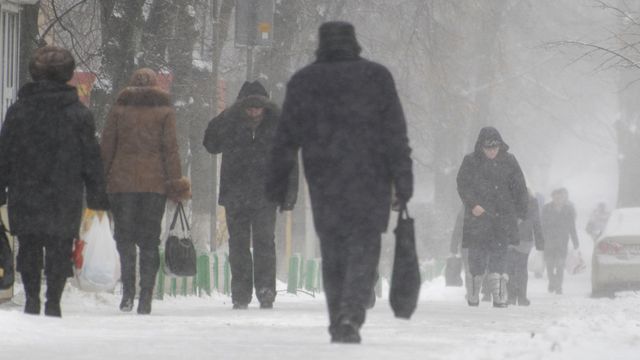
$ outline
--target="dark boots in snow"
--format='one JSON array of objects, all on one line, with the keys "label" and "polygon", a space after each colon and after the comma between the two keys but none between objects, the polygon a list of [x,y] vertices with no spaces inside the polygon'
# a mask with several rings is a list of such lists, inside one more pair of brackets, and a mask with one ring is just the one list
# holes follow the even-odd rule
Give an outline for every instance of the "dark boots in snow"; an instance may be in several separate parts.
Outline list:
[{"label": "dark boots in snow", "polygon": [[137,311],[138,314],[142,314],[146,315],[151,313],[151,308],[153,293],[153,288],[149,289],[150,288],[143,288],[140,292],[139,301]]},{"label": "dark boots in snow", "polygon": [[362,341],[359,333],[359,327],[353,322],[347,319],[341,321],[331,332],[331,342],[334,343],[354,344],[358,344]]},{"label": "dark boots in snow", "polygon": [[480,298],[479,299],[480,294],[480,290],[482,286],[483,278],[485,276],[474,276],[472,279],[470,288],[471,292],[467,296],[467,301],[469,306],[479,306]]},{"label": "dark boots in snow", "polygon": [[66,282],[66,278],[47,278],[47,287],[45,309],[45,315],[55,317],[61,317],[61,311],[60,302],[63,290]]},{"label": "dark boots in snow", "polygon": [[40,296],[41,279],[40,274],[33,275],[22,273],[22,279],[24,287],[25,293],[25,305],[24,312],[28,314],[39,315],[41,307]]}]

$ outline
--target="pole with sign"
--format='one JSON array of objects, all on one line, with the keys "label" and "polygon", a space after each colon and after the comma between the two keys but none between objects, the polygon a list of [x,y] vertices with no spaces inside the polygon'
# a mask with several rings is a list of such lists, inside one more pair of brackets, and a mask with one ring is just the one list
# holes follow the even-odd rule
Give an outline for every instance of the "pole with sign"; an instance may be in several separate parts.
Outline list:
[{"label": "pole with sign", "polygon": [[247,47],[247,80],[251,80],[253,72],[253,47],[270,47],[273,43],[273,23],[275,7],[275,0],[236,0],[235,15],[235,45],[238,47]]}]

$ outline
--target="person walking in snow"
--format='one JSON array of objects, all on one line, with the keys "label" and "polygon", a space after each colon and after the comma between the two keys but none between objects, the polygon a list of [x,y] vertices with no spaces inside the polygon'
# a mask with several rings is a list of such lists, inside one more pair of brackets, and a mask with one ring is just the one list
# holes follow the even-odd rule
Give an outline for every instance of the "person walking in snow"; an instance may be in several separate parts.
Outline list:
[{"label": "person walking in snow", "polygon": [[156,73],[149,68],[142,68],[133,73],[127,86],[118,95],[114,105],[111,109],[102,135],[101,148],[107,180],[107,185],[114,222],[114,235],[118,252],[120,256],[123,292],[120,310],[126,312],[132,311],[136,290],[136,278],[137,246],[140,254],[140,292],[137,310],[138,314],[150,314],[153,291],[160,262],[159,255],[161,224],[167,198],[176,202],[188,199],[190,195],[190,183],[182,174],[176,134],[176,118],[169,94],[159,88]]},{"label": "person walking in snow", "polygon": [[574,205],[569,201],[567,189],[563,188],[553,190],[552,195],[552,201],[544,205],[542,212],[542,224],[545,240],[544,255],[549,282],[548,289],[550,293],[554,292],[562,295],[563,278],[566,260],[568,252],[568,243],[570,238],[575,250],[579,249],[579,242],[576,229],[576,215]]},{"label": "person walking in snow", "polygon": [[540,218],[540,213],[538,201],[532,193],[530,193],[527,213],[527,217],[522,221],[518,225],[520,243],[517,245],[509,245],[507,256],[507,272],[509,279],[507,286],[508,292],[508,303],[514,305],[529,306],[530,302],[527,296],[528,274],[528,262],[529,254],[534,246],[539,251],[544,250],[544,240]]},{"label": "person walking in snow", "polygon": [[287,179],[295,167],[298,152],[301,148],[306,179],[308,183],[315,227],[320,241],[323,281],[329,313],[329,332],[333,343],[359,343],[361,339],[359,334],[376,280],[381,244],[381,233],[387,229],[392,199],[391,192],[394,186],[398,208],[404,206],[412,196],[413,186],[412,164],[405,120],[392,75],[385,67],[360,57],[361,49],[356,39],[354,26],[345,22],[326,22],[319,27],[319,42],[315,62],[298,71],[288,82],[282,116],[271,157],[269,179],[267,185],[270,198],[279,203],[286,202]]},{"label": "person walking in snow", "polygon": [[[225,207],[227,225],[229,232],[229,256],[232,278],[231,282],[233,309],[246,309],[251,301],[254,286],[256,295],[262,309],[271,309],[276,296],[275,278],[276,274],[275,227],[277,205],[283,211],[293,211],[297,196],[298,173],[296,168],[285,181],[288,190],[282,202],[278,204],[268,199],[265,190],[267,171],[267,161],[272,147],[280,113],[276,104],[269,100],[268,91],[257,81],[244,83],[234,104],[216,117],[210,122],[204,136],[204,145],[211,154],[222,153],[219,204]],[[253,243],[253,257],[250,249]]]},{"label": "person walking in snow", "polygon": [[21,274],[26,297],[24,312],[28,314],[41,314],[40,289],[43,264],[47,287],[44,314],[50,316],[61,317],[60,301],[67,277],[73,276],[72,257],[73,242],[79,233],[85,190],[87,207],[96,210],[107,210],[108,206],[103,169],[93,116],[89,110],[79,101],[76,88],[66,84],[73,76],[76,61],[68,50],[53,46],[46,46],[36,50],[29,64],[29,71],[33,81],[23,86],[18,93],[18,100],[8,110],[0,134],[0,204],[8,204],[9,225],[12,233],[17,236],[19,244],[17,260],[17,269]]},{"label": "person walking in snow", "polygon": [[473,277],[471,295],[467,299],[469,306],[478,306],[480,289],[485,271],[488,272],[488,284],[493,295],[493,307],[507,307],[507,285],[508,277],[505,264],[508,244],[518,244],[518,218],[524,219],[527,213],[528,197],[524,176],[514,155],[508,152],[509,148],[495,128],[486,126],[480,132],[473,152],[465,156],[457,175],[457,189],[465,208],[463,231],[463,247],[469,249],[469,268]]}]

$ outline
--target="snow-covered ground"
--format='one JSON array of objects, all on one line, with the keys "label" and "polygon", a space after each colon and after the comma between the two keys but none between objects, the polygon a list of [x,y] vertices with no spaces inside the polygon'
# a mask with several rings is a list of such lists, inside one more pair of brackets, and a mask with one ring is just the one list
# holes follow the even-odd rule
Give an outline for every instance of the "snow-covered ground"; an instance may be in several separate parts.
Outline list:
[{"label": "snow-covered ground", "polygon": [[480,308],[469,308],[464,301],[462,288],[445,288],[442,277],[424,285],[418,310],[411,321],[395,320],[386,299],[379,299],[375,308],[369,312],[367,321],[362,331],[363,343],[359,346],[330,344],[326,329],[327,319],[323,298],[280,293],[273,310],[261,310],[254,304],[246,311],[232,311],[229,297],[218,295],[207,297],[170,297],[154,302],[151,316],[139,316],[135,312],[126,314],[117,310],[119,299],[118,295],[85,293],[68,286],[63,299],[63,319],[54,319],[42,316],[29,316],[22,313],[23,296],[19,293],[12,302],[0,305],[0,360],[58,359],[263,359],[422,359],[581,359],[640,359],[640,294],[632,292],[619,293],[615,299],[589,299],[589,274],[566,277],[565,295],[554,295],[546,293],[546,279],[530,278],[531,307],[492,308],[489,303],[481,303]]}]

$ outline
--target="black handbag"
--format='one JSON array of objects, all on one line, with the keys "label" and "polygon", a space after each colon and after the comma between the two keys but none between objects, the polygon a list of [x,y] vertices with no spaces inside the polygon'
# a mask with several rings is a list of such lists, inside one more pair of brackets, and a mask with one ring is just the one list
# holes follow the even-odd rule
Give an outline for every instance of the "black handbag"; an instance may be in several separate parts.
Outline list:
[{"label": "black handbag", "polygon": [[194,276],[196,273],[196,253],[195,248],[189,234],[190,230],[186,214],[183,206],[180,201],[177,205],[170,228],[170,233],[173,231],[179,217],[182,229],[183,238],[173,234],[168,237],[165,244],[165,272],[170,275],[181,276]]},{"label": "black handbag", "polygon": [[14,258],[10,242],[7,233],[8,232],[4,224],[0,219],[0,290],[8,289],[12,287],[14,283],[15,274],[14,265]]},{"label": "black handbag", "polygon": [[458,257],[449,257],[446,262],[445,273],[445,282],[446,286],[455,287],[459,287],[463,285],[463,280],[461,275],[462,267],[462,259]]},{"label": "black handbag", "polygon": [[419,266],[415,243],[414,220],[409,217],[408,210],[406,204],[399,210],[397,226],[394,231],[396,239],[395,251],[389,299],[395,317],[409,319],[415,310],[417,305],[421,284]]}]

